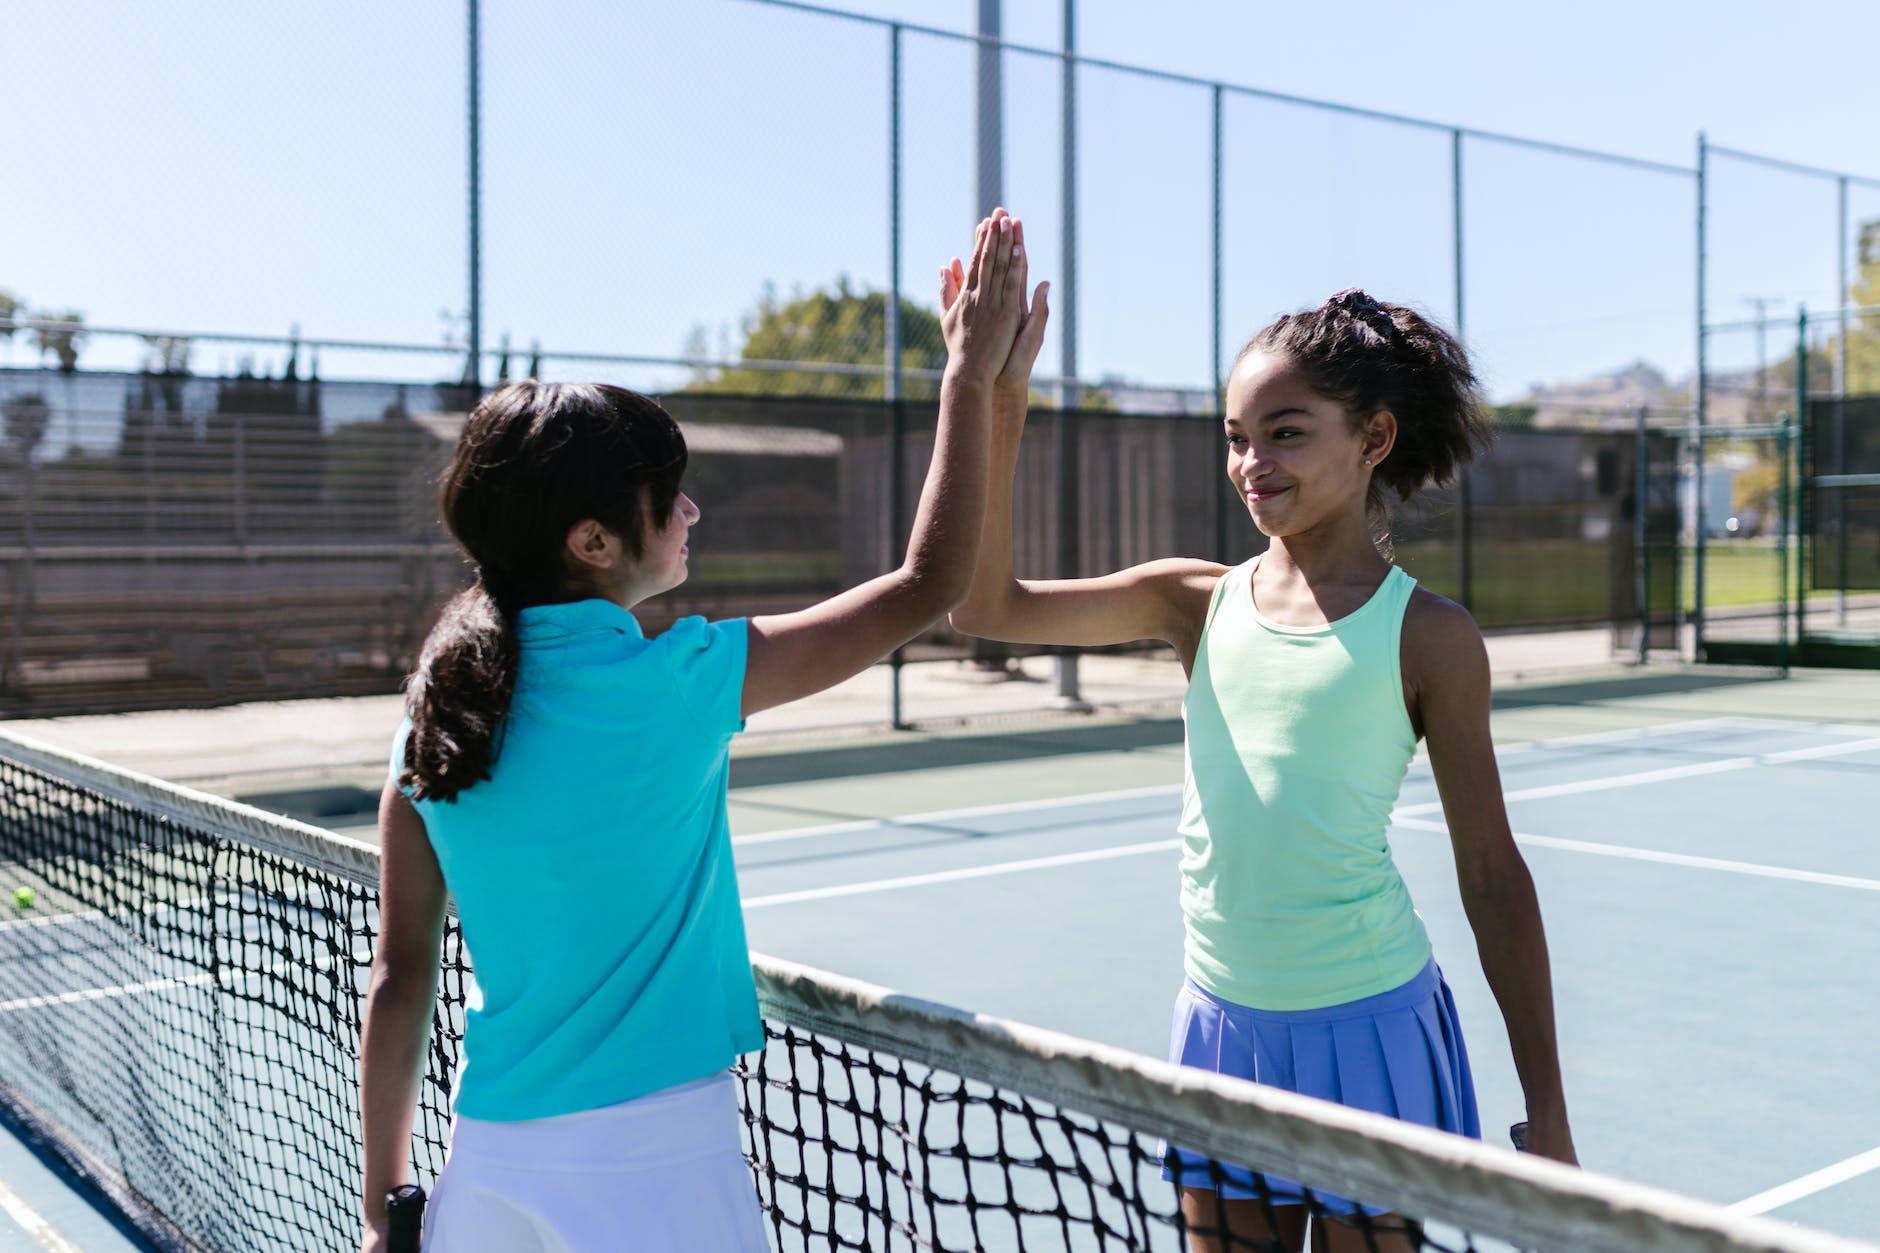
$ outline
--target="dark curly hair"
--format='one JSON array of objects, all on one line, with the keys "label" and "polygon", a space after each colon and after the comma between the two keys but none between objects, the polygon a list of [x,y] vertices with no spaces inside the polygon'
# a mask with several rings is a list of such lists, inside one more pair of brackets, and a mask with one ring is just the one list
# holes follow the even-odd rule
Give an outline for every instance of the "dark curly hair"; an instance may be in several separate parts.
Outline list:
[{"label": "dark curly hair", "polygon": [[450,601],[424,643],[417,670],[406,684],[406,709],[411,725],[399,781],[419,799],[451,800],[491,772],[516,684],[520,656],[514,624],[524,607],[575,600],[588,593],[564,559],[564,537],[575,523],[592,518],[620,537],[635,556],[641,554],[647,525],[662,526],[673,510],[688,457],[680,427],[656,401],[614,386],[548,384],[527,380],[488,393],[467,420],[440,486],[440,509],[445,523],[477,569],[475,583]]},{"label": "dark curly hair", "polygon": [[1257,351],[1282,355],[1303,372],[1314,390],[1345,407],[1354,428],[1378,410],[1389,410],[1398,422],[1395,445],[1373,473],[1368,504],[1375,523],[1384,521],[1386,490],[1406,500],[1425,485],[1448,485],[1460,469],[1492,444],[1492,431],[1482,416],[1478,379],[1462,345],[1444,329],[1409,307],[1377,301],[1355,287],[1336,294],[1316,309],[1280,317],[1249,340],[1237,360]]}]

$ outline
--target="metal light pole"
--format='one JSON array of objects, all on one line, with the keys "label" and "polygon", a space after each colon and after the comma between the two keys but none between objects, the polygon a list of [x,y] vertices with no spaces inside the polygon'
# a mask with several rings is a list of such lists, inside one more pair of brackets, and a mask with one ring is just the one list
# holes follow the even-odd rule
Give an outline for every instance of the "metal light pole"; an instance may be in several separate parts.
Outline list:
[{"label": "metal light pole", "polygon": [[977,216],[986,217],[1002,202],[1003,135],[1002,130],[1002,0],[978,0],[978,41],[976,47],[977,88],[976,99],[977,137],[977,180],[976,184]]},{"label": "metal light pole", "polygon": [[[1002,0],[978,0],[978,38],[976,46],[976,110],[977,132],[976,163],[976,217],[985,218],[1003,203],[1002,46]],[[970,658],[985,669],[1006,669],[1009,650],[1004,644],[975,637],[970,640]]]}]

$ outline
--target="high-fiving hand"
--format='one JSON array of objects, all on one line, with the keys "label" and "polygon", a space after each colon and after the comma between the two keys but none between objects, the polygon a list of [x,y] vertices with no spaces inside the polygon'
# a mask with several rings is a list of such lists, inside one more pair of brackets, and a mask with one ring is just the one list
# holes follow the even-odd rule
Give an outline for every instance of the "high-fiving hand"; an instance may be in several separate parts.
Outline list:
[{"label": "high-fiving hand", "polygon": [[1001,208],[978,225],[971,263],[963,268],[957,257],[942,271],[950,277],[951,291],[943,295],[942,326],[949,354],[949,370],[975,382],[994,385],[1010,358],[1013,343],[1025,313],[1024,285],[1026,274],[1022,242],[1022,226]]},{"label": "high-fiving hand", "polygon": [[[999,209],[981,226],[982,238],[988,223],[1009,222],[1011,242],[1008,276],[1015,283],[1018,323],[1009,352],[993,379],[996,390],[1004,396],[1015,396],[1022,401],[1028,388],[1031,371],[1041,348],[1049,313],[1047,300],[1050,282],[1040,282],[1030,300],[1025,300],[1028,281],[1028,257],[1024,248],[1023,224]],[[941,267],[941,300],[943,328],[958,306],[971,274],[956,256],[948,265]],[[975,265],[979,258],[979,250],[975,249]]]}]

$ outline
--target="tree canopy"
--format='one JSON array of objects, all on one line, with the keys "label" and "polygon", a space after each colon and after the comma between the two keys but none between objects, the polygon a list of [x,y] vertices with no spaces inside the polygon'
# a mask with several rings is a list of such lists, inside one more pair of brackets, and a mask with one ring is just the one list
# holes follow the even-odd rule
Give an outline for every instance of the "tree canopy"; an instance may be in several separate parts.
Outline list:
[{"label": "tree canopy", "polygon": [[[744,341],[736,365],[721,368],[699,367],[689,391],[727,394],[817,396],[880,400],[886,397],[887,293],[879,290],[855,290],[844,275],[832,290],[820,289],[782,303],[769,288],[743,322]],[[942,371],[947,357],[938,314],[903,298],[899,301],[904,398],[930,398],[938,394],[937,379],[916,376],[915,371]],[[787,363],[867,367],[859,372],[789,369]],[[693,344],[703,344],[703,330],[694,332]]]}]

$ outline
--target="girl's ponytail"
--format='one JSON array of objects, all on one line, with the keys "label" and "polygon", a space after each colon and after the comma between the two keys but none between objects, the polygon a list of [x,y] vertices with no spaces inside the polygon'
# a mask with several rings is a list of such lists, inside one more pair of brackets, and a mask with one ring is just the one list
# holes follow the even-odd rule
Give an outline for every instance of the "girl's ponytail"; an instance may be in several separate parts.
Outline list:
[{"label": "girl's ponytail", "polygon": [[406,712],[411,725],[398,782],[416,799],[448,801],[492,774],[522,667],[517,619],[523,609],[596,595],[566,560],[565,536],[578,521],[594,519],[622,540],[631,556],[641,556],[646,530],[668,525],[687,460],[684,438],[669,413],[648,397],[615,386],[546,384],[530,381],[501,387],[482,399],[468,419],[439,489],[442,518],[476,567],[476,581],[448,603],[428,637],[407,687]]},{"label": "girl's ponytail", "polygon": [[498,737],[515,691],[519,657],[513,609],[506,612],[480,575],[473,585],[450,600],[426,640],[417,667],[408,684],[406,701],[411,727],[399,782],[415,799],[449,801],[471,784],[488,777],[496,755]]}]

